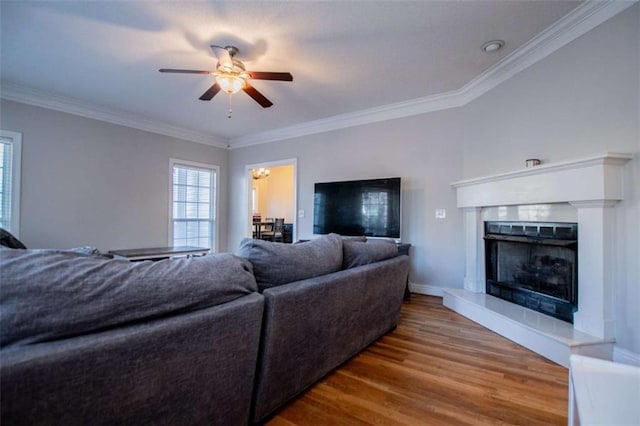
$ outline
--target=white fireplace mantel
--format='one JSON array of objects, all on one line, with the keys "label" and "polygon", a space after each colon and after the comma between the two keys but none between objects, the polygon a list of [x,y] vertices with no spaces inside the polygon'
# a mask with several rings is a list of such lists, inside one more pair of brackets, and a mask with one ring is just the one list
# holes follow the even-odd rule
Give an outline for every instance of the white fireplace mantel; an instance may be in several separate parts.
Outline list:
[{"label": "white fireplace mantel", "polygon": [[[615,236],[615,204],[623,199],[624,165],[634,157],[630,154],[616,153],[608,153],[598,156],[572,161],[538,166],[517,171],[455,182],[451,185],[457,189],[457,205],[464,210],[465,242],[465,267],[464,290],[470,294],[465,303],[473,300],[484,307],[501,304],[494,301],[485,302],[493,297],[485,294],[485,281],[482,209],[486,207],[568,203],[577,210],[578,234],[578,309],[574,316],[574,325],[553,319],[551,327],[544,319],[543,335],[555,328],[565,329],[557,339],[564,342],[567,334],[579,335],[578,341],[586,342],[592,349],[594,343],[605,342],[610,346],[614,339],[613,308],[613,279]],[[555,350],[550,352],[544,346],[539,337],[521,338],[526,334],[516,327],[508,337],[561,364],[568,365],[568,356],[575,351],[570,341],[566,355],[557,356]],[[493,320],[477,321],[499,333],[505,319],[498,317]],[[462,305],[451,300],[453,292],[445,293],[444,303],[455,310]],[[462,309],[461,313],[479,312],[477,306],[471,309]],[[524,317],[535,315],[525,307]],[[522,324],[522,329],[531,330],[531,324]]]},{"label": "white fireplace mantel", "polygon": [[456,182],[452,184],[457,190],[457,203],[459,208],[567,202],[579,202],[601,200],[623,200],[622,166],[634,157],[630,154],[616,153],[609,153],[584,159],[528,168],[512,172]]}]

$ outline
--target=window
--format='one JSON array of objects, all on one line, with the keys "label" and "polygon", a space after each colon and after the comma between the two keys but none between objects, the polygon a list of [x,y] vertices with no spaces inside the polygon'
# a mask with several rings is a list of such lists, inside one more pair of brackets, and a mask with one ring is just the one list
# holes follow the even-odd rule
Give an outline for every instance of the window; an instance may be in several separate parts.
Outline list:
[{"label": "window", "polygon": [[194,246],[210,248],[212,252],[216,252],[217,244],[216,208],[217,192],[217,183],[218,167],[209,165],[172,159],[171,164],[172,177],[171,190],[171,202],[170,245],[177,246]]},{"label": "window", "polygon": [[385,235],[388,233],[389,223],[388,213],[390,209],[390,204],[388,194],[386,191],[366,191],[361,194],[362,210],[362,220],[364,228],[373,230],[374,235]]},{"label": "window", "polygon": [[253,187],[252,190],[252,212],[255,216],[256,213],[259,213],[258,208],[258,189],[255,187]]},{"label": "window", "polygon": [[0,130],[0,227],[8,230],[17,237],[19,237],[19,229],[20,185],[21,147],[22,135],[19,133]]}]

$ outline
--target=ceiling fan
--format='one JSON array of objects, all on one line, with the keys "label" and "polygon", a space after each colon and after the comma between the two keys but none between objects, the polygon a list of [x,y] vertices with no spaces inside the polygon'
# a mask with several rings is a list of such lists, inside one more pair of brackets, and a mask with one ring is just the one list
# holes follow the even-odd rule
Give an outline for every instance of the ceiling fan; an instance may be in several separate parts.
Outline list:
[{"label": "ceiling fan", "polygon": [[205,74],[215,76],[215,82],[199,99],[205,101],[209,101],[221,90],[231,95],[236,93],[242,90],[257,102],[264,108],[270,107],[274,104],[270,101],[250,84],[248,80],[253,79],[262,80],[293,81],[293,76],[287,72],[273,72],[247,71],[243,63],[234,57],[240,51],[234,46],[220,47],[222,46],[211,45],[210,47],[218,60],[216,70],[194,70],[172,69],[159,69],[159,72],[168,73]]}]

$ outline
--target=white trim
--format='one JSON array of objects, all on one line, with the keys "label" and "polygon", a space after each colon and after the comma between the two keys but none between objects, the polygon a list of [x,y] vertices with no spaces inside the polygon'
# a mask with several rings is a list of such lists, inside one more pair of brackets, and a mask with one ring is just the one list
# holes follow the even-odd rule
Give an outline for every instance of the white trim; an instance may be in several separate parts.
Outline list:
[{"label": "white trim", "polygon": [[297,241],[298,220],[297,211],[298,200],[297,199],[298,195],[297,180],[298,169],[297,158],[290,158],[279,160],[250,164],[245,165],[244,177],[247,179],[246,184],[246,196],[244,197],[246,205],[245,211],[247,212],[247,235],[252,235],[251,222],[253,215],[251,199],[252,187],[251,170],[255,168],[265,168],[281,166],[292,165],[294,169],[293,172],[293,189],[294,193],[292,217],[293,227],[292,240]]},{"label": "white trim", "polygon": [[426,295],[440,297],[442,298],[444,295],[442,287],[432,285],[412,283],[410,281],[409,286],[410,293],[414,293]]},{"label": "white trim", "polygon": [[230,140],[230,148],[232,149],[262,144],[296,137],[322,133],[334,130],[400,118],[457,107],[464,105],[469,102],[457,90],[449,92],[373,108],[365,110],[329,117],[324,119],[316,120],[278,129],[236,137]]},{"label": "white trim", "polygon": [[220,194],[220,167],[216,165],[172,158],[169,158],[169,178],[168,217],[168,234],[167,238],[169,247],[173,245],[173,169],[175,164],[204,169],[215,173],[214,202],[214,215],[215,229],[214,231],[215,237],[213,242],[214,246],[210,248],[212,253],[217,253],[219,249],[219,244],[220,236],[219,232],[220,222],[219,214]]},{"label": "white trim", "polygon": [[21,190],[21,171],[22,149],[22,133],[3,130],[0,130],[0,137],[6,138],[11,140],[12,149],[11,178],[11,227],[10,231],[16,238],[20,238],[20,212]]},{"label": "white trim", "polygon": [[58,111],[110,123],[168,136],[203,144],[223,148],[228,148],[228,140],[212,134],[203,133],[172,125],[126,111],[114,109],[54,93],[12,83],[2,80],[2,89],[0,93],[0,97],[9,100]]},{"label": "white trim", "polygon": [[613,361],[616,362],[631,365],[640,366],[640,354],[621,348],[618,345],[614,345],[613,352]]}]

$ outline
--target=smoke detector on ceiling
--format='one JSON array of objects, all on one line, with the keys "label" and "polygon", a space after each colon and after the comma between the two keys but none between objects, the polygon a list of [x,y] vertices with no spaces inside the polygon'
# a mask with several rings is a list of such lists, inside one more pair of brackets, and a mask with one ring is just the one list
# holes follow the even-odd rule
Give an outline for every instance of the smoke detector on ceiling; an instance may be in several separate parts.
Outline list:
[{"label": "smoke detector on ceiling", "polygon": [[492,40],[483,44],[481,48],[484,52],[489,53],[491,53],[500,50],[505,44],[505,42],[501,40]]}]

